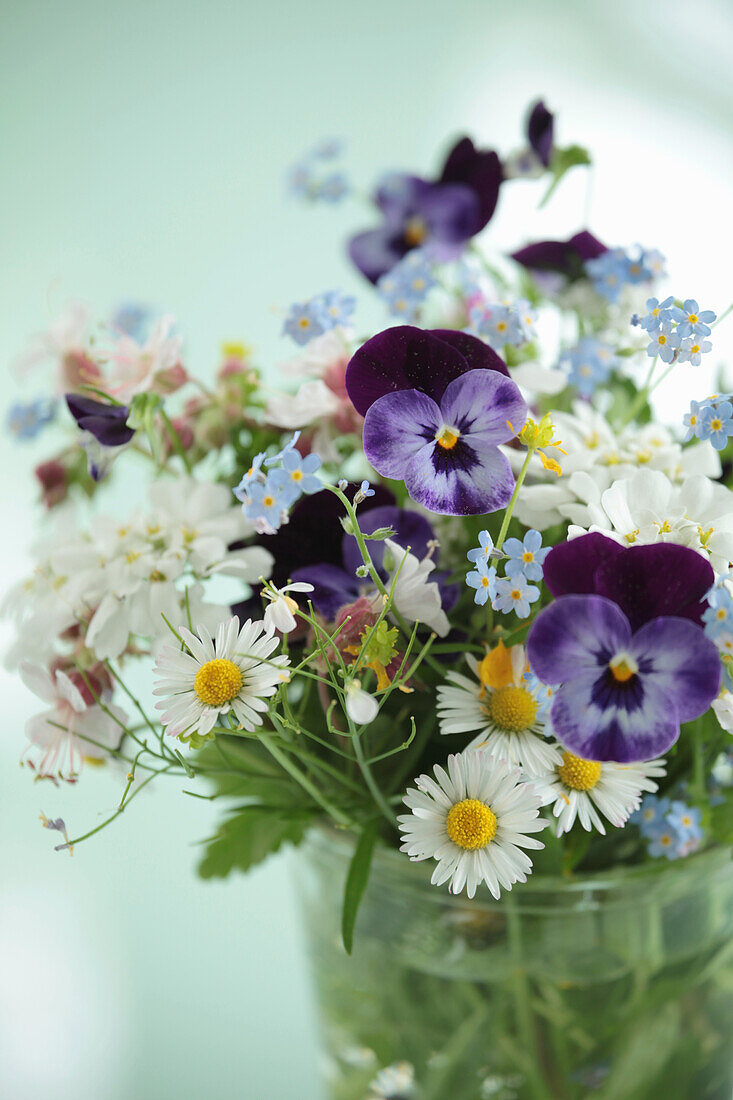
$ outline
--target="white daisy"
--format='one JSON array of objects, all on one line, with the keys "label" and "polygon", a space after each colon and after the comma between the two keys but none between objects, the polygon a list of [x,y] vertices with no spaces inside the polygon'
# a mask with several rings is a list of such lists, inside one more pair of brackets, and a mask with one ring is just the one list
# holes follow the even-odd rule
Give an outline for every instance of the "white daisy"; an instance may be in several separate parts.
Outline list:
[{"label": "white daisy", "polygon": [[522,773],[507,762],[479,749],[469,749],[465,753],[448,756],[447,773],[439,764],[434,767],[435,779],[424,773],[415,780],[418,789],[409,788],[403,800],[411,812],[398,818],[403,841],[401,848],[414,861],[432,858],[438,861],[431,880],[437,886],[449,881],[451,893],[460,893],[465,887],[469,897],[473,897],[480,882],[485,882],[494,897],[499,899],[501,887],[509,891],[513,883],[525,881],[533,865],[523,848],[542,849],[542,842],[528,835],[542,830],[547,823],[539,817],[540,799],[529,784],[522,781]]},{"label": "white daisy", "polygon": [[407,1100],[415,1095],[415,1075],[414,1068],[411,1063],[404,1061],[393,1064],[382,1069],[369,1086],[368,1100]]},{"label": "white daisy", "polygon": [[585,760],[557,746],[562,755],[561,762],[544,775],[531,777],[533,789],[539,794],[543,805],[553,804],[553,814],[557,821],[557,837],[569,831],[577,819],[587,832],[594,827],[603,835],[606,831],[599,812],[615,827],[622,827],[632,812],[638,808],[643,792],[655,792],[659,785],[653,780],[666,774],[664,758],[630,765]]},{"label": "white daisy", "polygon": [[527,678],[528,666],[523,646],[518,645],[507,648],[501,642],[478,663],[470,654],[466,658],[475,678],[470,678],[454,671],[448,674],[449,684],[438,687],[437,706],[441,734],[477,732],[469,747],[484,747],[496,756],[521,767],[532,775],[546,772],[561,762],[559,751],[554,743],[545,740],[547,704],[547,688],[534,678]]},{"label": "white daisy", "polygon": [[167,697],[156,703],[156,708],[164,712],[161,720],[170,735],[198,743],[209,736],[220,715],[232,713],[239,727],[251,732],[262,723],[261,713],[267,710],[265,699],[274,695],[279,685],[289,679],[286,667],[290,661],[285,654],[269,659],[279,643],[278,637],[265,629],[262,621],[247,620],[241,629],[236,615],[218,626],[215,642],[203,626],[197,628],[198,637],[183,627],[178,631],[187,649],[181,650],[171,645],[162,647],[155,666],[158,677],[153,694]]}]

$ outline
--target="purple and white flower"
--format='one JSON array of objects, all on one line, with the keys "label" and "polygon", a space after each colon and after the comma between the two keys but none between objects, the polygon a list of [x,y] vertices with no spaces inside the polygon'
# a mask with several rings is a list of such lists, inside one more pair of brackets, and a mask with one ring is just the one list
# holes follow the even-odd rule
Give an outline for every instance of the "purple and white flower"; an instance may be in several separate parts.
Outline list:
[{"label": "purple and white flower", "polygon": [[562,745],[584,759],[630,763],[658,757],[679,738],[680,724],[703,715],[719,691],[721,669],[716,647],[700,628],[701,598],[714,580],[710,564],[694,551],[670,543],[624,549],[601,536],[592,534],[557,547],[545,562],[545,581],[558,599],[540,613],[530,631],[527,646],[531,667],[544,682],[558,686],[551,708],[552,724]]}]

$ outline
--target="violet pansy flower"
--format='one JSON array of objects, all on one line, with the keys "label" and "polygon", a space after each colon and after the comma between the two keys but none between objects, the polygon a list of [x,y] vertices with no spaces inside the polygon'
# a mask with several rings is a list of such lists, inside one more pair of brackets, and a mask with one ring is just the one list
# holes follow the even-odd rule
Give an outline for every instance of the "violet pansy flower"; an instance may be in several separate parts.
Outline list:
[{"label": "violet pansy flower", "polygon": [[538,100],[531,107],[527,123],[527,138],[530,146],[537,157],[545,167],[549,166],[553,149],[554,115],[547,108],[542,100]]},{"label": "violet pansy flower", "polygon": [[373,283],[389,271],[413,248],[427,246],[441,259],[455,258],[465,242],[483,229],[494,213],[502,180],[501,165],[496,152],[477,150],[469,138],[464,137],[457,142],[448,155],[439,178],[433,182],[408,174],[394,174],[386,179],[376,192],[375,203],[383,217],[383,226],[355,235],[349,243],[349,254],[356,267]]},{"label": "violet pansy flower", "polygon": [[382,476],[404,481],[412,499],[439,514],[486,514],[507,505],[515,484],[509,463],[497,448],[515,435],[509,423],[518,428],[526,421],[527,407],[503,362],[484,342],[464,333],[441,330],[423,331],[411,326],[399,326],[372,337],[351,359],[345,377],[347,392],[357,410],[365,416],[363,441],[365,456]]},{"label": "violet pansy flower", "polygon": [[439,403],[414,388],[384,395],[370,407],[365,417],[363,439],[364,453],[374,468],[385,477],[404,481],[411,499],[436,513],[448,515],[472,515],[493,512],[507,505],[514,489],[514,479],[508,459],[499,451],[498,445],[509,441],[516,434],[509,424],[524,425],[527,407],[515,383],[495,372],[477,369],[455,379],[446,388]]},{"label": "violet pansy flower", "polygon": [[550,716],[558,739],[568,750],[586,759],[627,763],[651,759],[665,752],[679,738],[680,724],[704,714],[718,693],[721,671],[716,648],[699,627],[701,600],[715,578],[708,562],[693,550],[672,543],[626,548],[600,535],[589,534],[553,549],[545,562],[545,582],[558,599],[539,614],[528,635],[527,650],[531,667],[542,681],[556,687]]},{"label": "violet pansy flower", "polygon": [[130,441],[136,432],[126,424],[130,411],[127,406],[107,404],[70,392],[66,397],[66,403],[79,428],[90,433],[101,444],[106,447],[122,446]]},{"label": "violet pansy flower", "polygon": [[511,254],[511,258],[521,265],[534,273],[552,273],[563,275],[571,282],[585,276],[585,262],[596,259],[609,249],[586,229],[564,241],[546,240],[533,243]]}]

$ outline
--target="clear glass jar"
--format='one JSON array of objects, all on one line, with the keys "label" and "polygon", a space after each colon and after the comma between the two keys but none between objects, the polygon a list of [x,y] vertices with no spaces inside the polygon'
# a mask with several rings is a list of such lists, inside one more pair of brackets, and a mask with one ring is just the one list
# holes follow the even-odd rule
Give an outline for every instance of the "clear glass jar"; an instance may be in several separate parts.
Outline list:
[{"label": "clear glass jar", "polygon": [[664,862],[569,880],[533,877],[496,903],[487,893],[473,902],[429,885],[431,864],[414,864],[396,852],[378,851],[358,917],[353,955],[347,957],[340,939],[341,901],[352,845],[348,835],[316,830],[295,856],[322,1018],[329,1096],[336,1100],[361,1100],[374,1096],[426,1100],[583,1100],[729,1100],[733,1095],[733,866],[730,849],[711,850],[674,863]]}]

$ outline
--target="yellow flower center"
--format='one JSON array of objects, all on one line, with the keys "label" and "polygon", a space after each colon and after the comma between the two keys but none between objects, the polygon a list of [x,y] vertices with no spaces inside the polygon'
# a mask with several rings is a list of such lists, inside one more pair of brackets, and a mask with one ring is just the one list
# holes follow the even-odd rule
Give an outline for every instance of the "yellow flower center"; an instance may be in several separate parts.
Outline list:
[{"label": "yellow flower center", "polygon": [[697,422],[697,417],[693,414],[691,415],[690,416],[690,424],[691,426],[695,426]]},{"label": "yellow flower center", "polygon": [[713,431],[719,431],[722,426],[721,420],[717,418],[713,418],[710,423],[710,426]]},{"label": "yellow flower center", "polygon": [[456,445],[461,433],[445,426],[436,437],[436,443],[442,448],[448,450],[452,449]]},{"label": "yellow flower center", "polygon": [[485,847],[493,840],[497,829],[497,818],[488,805],[476,799],[466,799],[453,805],[447,815],[446,828],[450,840],[463,849],[473,850]]},{"label": "yellow flower center", "polygon": [[415,216],[407,221],[404,230],[404,238],[407,244],[414,247],[421,245],[428,235],[428,228],[422,218]]},{"label": "yellow flower center", "polygon": [[301,317],[298,321],[298,325],[303,329],[307,329],[310,325],[310,319],[306,317]]},{"label": "yellow flower center", "polygon": [[525,551],[522,556],[522,560],[526,563],[530,563],[534,561],[534,554],[529,551]]},{"label": "yellow flower center", "polygon": [[518,733],[529,728],[536,718],[538,706],[537,702],[530,692],[523,688],[510,685],[493,692],[487,704],[488,714],[496,726],[505,731]]},{"label": "yellow flower center", "polygon": [[199,669],[194,680],[194,689],[200,700],[205,704],[211,706],[221,706],[235,697],[241,689],[243,681],[242,674],[239,668],[229,659],[217,658],[204,663]]},{"label": "yellow flower center", "polygon": [[265,507],[271,507],[274,503],[274,497],[270,496],[271,495],[267,495],[263,497],[263,502],[262,502]]},{"label": "yellow flower center", "polygon": [[558,774],[561,780],[566,786],[579,791],[587,791],[595,787],[601,775],[601,763],[594,761],[588,761],[563,750],[563,763],[558,768]]},{"label": "yellow flower center", "polygon": [[301,470],[297,469],[291,472],[291,480],[297,482],[303,479],[303,474]]},{"label": "yellow flower center", "polygon": [[632,657],[624,654],[620,654],[613,658],[609,663],[609,668],[614,679],[620,683],[624,683],[630,680],[638,671],[638,666]]},{"label": "yellow flower center", "polygon": [[692,313],[688,315],[688,321],[693,324],[698,322],[698,317],[696,314]]},{"label": "yellow flower center", "polygon": [[697,354],[700,350],[700,345],[698,344],[693,344],[690,350],[692,354]]},{"label": "yellow flower center", "polygon": [[667,337],[663,334],[659,334],[658,339],[658,343],[661,345],[665,345],[667,341]]}]

